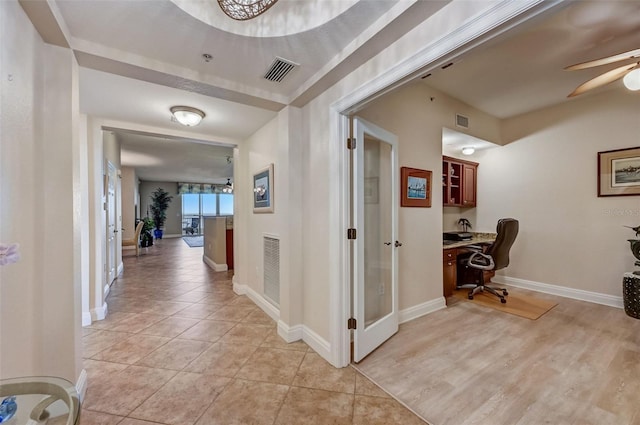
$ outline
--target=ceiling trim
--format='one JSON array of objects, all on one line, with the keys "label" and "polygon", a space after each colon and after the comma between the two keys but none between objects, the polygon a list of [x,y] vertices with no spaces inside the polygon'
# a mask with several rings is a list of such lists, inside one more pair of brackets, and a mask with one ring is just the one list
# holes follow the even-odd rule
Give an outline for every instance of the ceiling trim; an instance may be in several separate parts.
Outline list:
[{"label": "ceiling trim", "polygon": [[45,1],[19,0],[21,6],[45,43],[54,45],[66,48],[70,47],[68,34],[69,33],[57,10],[54,11],[50,2]]}]

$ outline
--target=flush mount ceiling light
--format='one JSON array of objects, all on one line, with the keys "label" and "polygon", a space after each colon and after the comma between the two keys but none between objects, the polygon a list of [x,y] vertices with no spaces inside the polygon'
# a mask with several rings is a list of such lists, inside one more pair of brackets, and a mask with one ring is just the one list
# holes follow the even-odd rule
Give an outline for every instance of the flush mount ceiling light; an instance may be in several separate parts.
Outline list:
[{"label": "flush mount ceiling light", "polygon": [[256,17],[263,13],[279,0],[218,0],[219,6],[225,14],[233,19],[242,21],[251,19]]},{"label": "flush mount ceiling light", "polygon": [[185,106],[175,106],[170,108],[171,112],[177,121],[181,124],[187,126],[194,126],[198,125],[205,116],[204,112],[196,108]]},{"label": "flush mount ceiling light", "polygon": [[475,148],[473,147],[463,147],[461,152],[465,155],[471,155],[475,152]]}]

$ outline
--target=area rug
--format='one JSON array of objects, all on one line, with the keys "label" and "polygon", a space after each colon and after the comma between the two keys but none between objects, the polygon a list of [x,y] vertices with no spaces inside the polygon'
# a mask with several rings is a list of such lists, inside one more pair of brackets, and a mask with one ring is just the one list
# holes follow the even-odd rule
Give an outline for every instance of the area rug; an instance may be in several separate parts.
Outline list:
[{"label": "area rug", "polygon": [[454,291],[454,298],[474,303],[500,311],[508,313],[533,320],[537,319],[557,305],[557,303],[538,298],[532,295],[514,292],[513,288],[508,288],[509,294],[506,298],[508,302],[504,304],[500,302],[499,298],[491,294],[485,293],[480,293],[475,295],[473,300],[468,300],[468,289],[463,289]]},{"label": "area rug", "polygon": [[188,246],[193,248],[194,247],[203,247],[204,243],[203,242],[203,236],[184,236],[183,239]]}]

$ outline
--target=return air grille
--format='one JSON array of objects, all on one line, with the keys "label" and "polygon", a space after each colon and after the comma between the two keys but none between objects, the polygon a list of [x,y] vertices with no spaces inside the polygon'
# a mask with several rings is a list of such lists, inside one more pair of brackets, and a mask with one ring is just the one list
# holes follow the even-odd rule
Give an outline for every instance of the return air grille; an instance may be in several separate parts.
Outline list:
[{"label": "return air grille", "polygon": [[264,76],[264,78],[270,81],[281,82],[288,74],[291,70],[295,68],[299,64],[280,58],[276,58],[273,63],[267,71]]},{"label": "return air grille", "polygon": [[280,281],[280,262],[279,239],[269,236],[264,236],[263,240],[264,252],[264,291],[265,297],[275,305],[279,307]]},{"label": "return air grille", "polygon": [[458,114],[456,114],[456,126],[468,129],[469,127],[469,118],[465,116]]}]

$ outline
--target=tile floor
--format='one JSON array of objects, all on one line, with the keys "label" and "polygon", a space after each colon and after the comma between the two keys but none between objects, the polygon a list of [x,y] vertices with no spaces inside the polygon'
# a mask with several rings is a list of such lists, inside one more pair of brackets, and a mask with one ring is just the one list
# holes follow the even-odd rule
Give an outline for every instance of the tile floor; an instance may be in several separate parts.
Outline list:
[{"label": "tile floor", "polygon": [[88,374],[88,389],[82,406],[81,425],[146,425],[155,424],[196,425],[327,424],[408,425],[425,423],[351,367],[336,370],[303,342],[287,344],[277,335],[275,322],[246,297],[236,295],[232,289],[232,272],[214,272],[202,262],[203,248],[190,248],[180,239],[163,239],[137,258],[125,250],[124,271],[113,284],[107,299],[109,314],[105,320],[95,322],[83,330],[84,366]]}]

